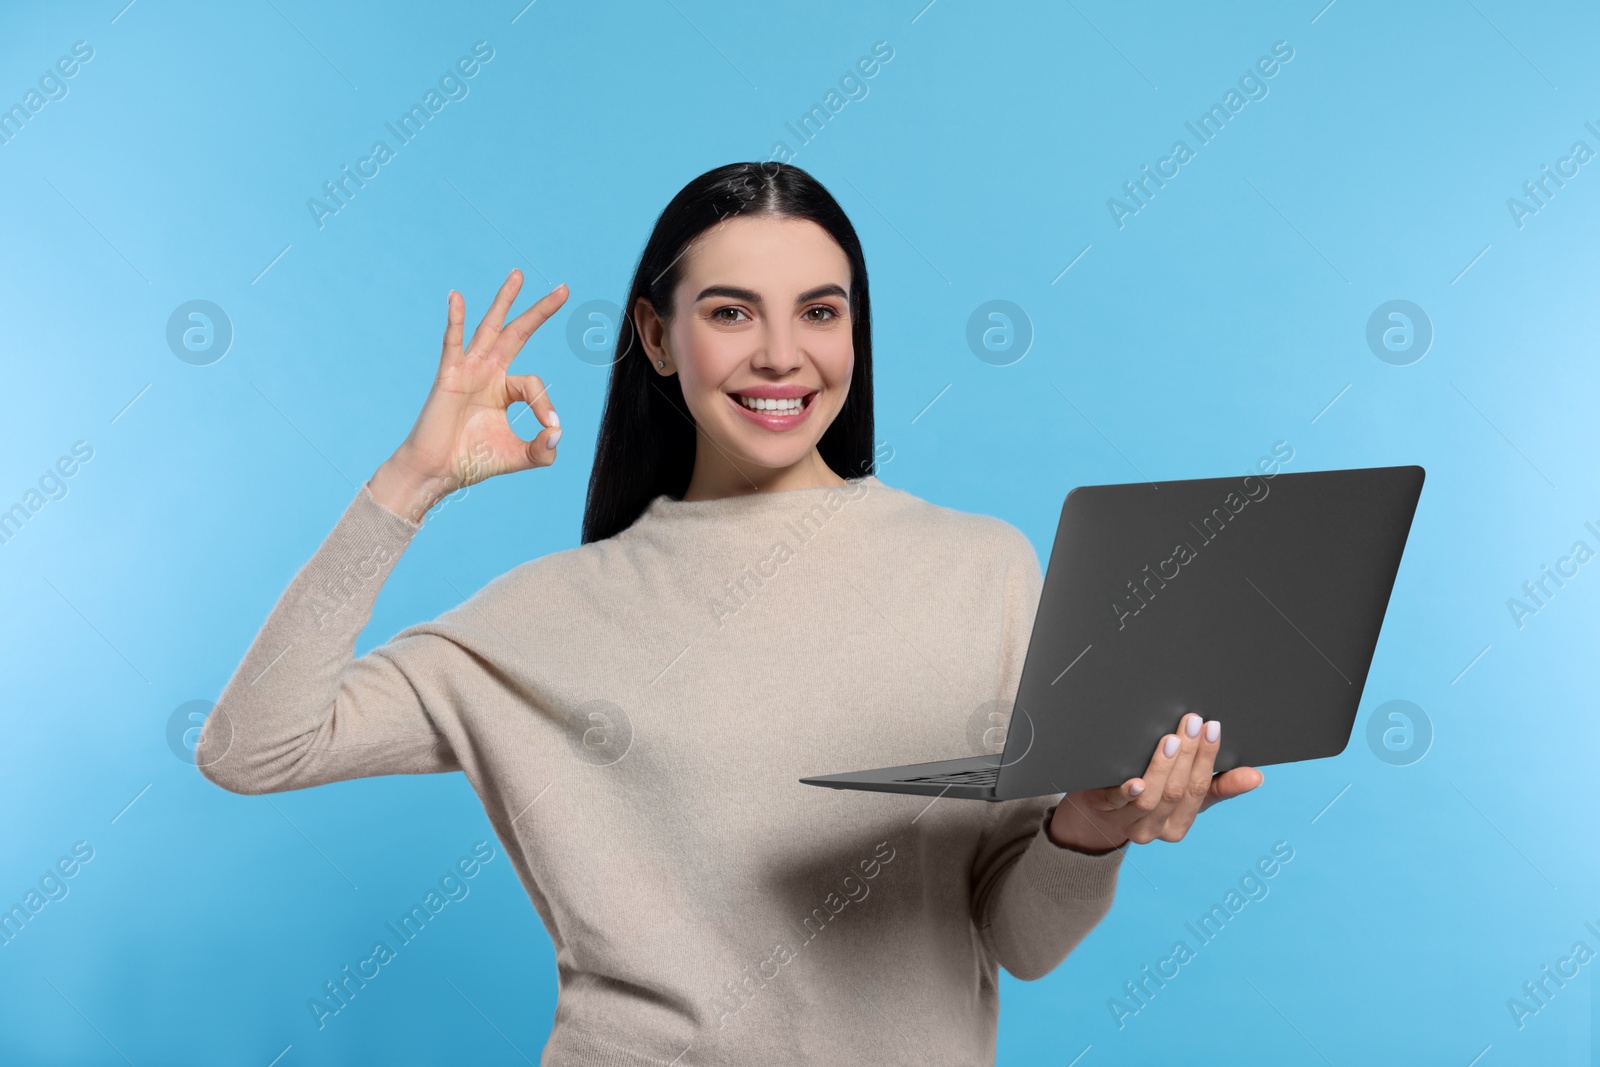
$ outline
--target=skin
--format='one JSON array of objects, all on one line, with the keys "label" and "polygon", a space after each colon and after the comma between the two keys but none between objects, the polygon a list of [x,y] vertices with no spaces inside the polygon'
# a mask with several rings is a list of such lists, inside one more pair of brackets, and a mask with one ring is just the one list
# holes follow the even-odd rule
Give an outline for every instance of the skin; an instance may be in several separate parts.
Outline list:
[{"label": "skin", "polygon": [[[632,311],[643,355],[661,378],[676,374],[696,429],[696,457],[685,501],[846,484],[821,458],[816,445],[844,404],[854,367],[848,257],[826,231],[812,221],[758,216],[727,218],[698,237],[685,252],[671,318],[664,318],[643,298]],[[463,344],[465,309],[463,296],[451,290],[439,371],[421,412],[409,435],[367,483],[377,503],[417,524],[442,497],[491,476],[553,464],[561,430],[541,378],[506,373],[526,342],[565,302],[569,289],[561,284],[508,323],[505,319],[522,286],[522,274],[512,270],[467,344]],[[1157,746],[1144,774],[1113,787],[1064,793],[1046,830],[1054,844],[1089,854],[1104,854],[1128,842],[1180,841],[1202,810],[1261,785],[1261,771],[1247,766],[1213,774],[1221,726],[1189,713]],[[732,408],[728,393],[764,383],[801,385],[818,391],[803,424],[779,433],[750,422]],[[543,429],[530,441],[511,429],[506,410],[518,400],[530,405]]]}]

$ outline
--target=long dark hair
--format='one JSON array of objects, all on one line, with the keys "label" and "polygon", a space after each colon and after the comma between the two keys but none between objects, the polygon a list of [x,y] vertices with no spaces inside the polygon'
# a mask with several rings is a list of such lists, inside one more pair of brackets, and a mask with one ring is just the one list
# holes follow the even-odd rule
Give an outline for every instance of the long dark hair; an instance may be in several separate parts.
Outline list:
[{"label": "long dark hair", "polygon": [[685,185],[662,211],[641,254],[623,311],[588,489],[582,528],[582,544],[608,538],[629,527],[659,494],[681,500],[692,475],[696,444],[695,423],[684,401],[679,376],[661,377],[649,365],[649,355],[638,340],[632,313],[640,297],[645,297],[664,320],[670,321],[685,248],[702,233],[733,214],[809,219],[829,233],[844,252],[851,267],[850,300],[854,354],[852,378],[845,403],[817,445],[822,460],[841,477],[860,477],[874,472],[870,307],[867,270],[856,231],[834,198],[807,172],[790,164],[742,162],[725,165],[706,172]]}]

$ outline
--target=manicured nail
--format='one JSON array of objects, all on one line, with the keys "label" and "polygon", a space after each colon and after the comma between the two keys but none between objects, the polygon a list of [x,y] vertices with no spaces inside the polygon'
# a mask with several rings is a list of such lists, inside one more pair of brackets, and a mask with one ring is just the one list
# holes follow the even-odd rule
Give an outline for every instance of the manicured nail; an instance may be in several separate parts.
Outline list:
[{"label": "manicured nail", "polygon": [[1200,731],[1201,721],[1200,716],[1192,714],[1186,717],[1185,724],[1185,731],[1187,735],[1192,738],[1198,736]]},{"label": "manicured nail", "polygon": [[554,449],[559,441],[562,432],[558,427],[547,436],[547,449]]},{"label": "manicured nail", "polygon": [[549,413],[549,419],[548,426],[554,428],[559,428],[560,424],[559,417],[553,408]]},{"label": "manicured nail", "polygon": [[1168,757],[1174,756],[1178,750],[1180,743],[1179,738],[1175,735],[1169,735],[1166,739],[1163,748],[1163,753]]},{"label": "manicured nail", "polygon": [[1208,743],[1215,743],[1218,739],[1220,735],[1220,722],[1216,720],[1207,721],[1206,728],[1206,739]]},{"label": "manicured nail", "polygon": [[1142,782],[1135,782],[1128,788],[1131,795],[1136,796],[1141,795],[1145,787]]}]

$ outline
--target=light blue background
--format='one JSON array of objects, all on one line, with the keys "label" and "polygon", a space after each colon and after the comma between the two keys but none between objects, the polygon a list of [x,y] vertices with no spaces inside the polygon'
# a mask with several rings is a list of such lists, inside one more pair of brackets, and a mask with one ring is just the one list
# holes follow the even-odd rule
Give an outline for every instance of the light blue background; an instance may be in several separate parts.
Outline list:
[{"label": "light blue background", "polygon": [[[1204,814],[1185,842],[1132,848],[1112,914],[1055,973],[1031,985],[1003,977],[1000,1064],[1145,1062],[1582,1064],[1600,1062],[1592,963],[1519,1030],[1506,1002],[1600,922],[1593,781],[1600,563],[1590,563],[1519,630],[1505,602],[1600,522],[1595,409],[1600,162],[1590,163],[1519,229],[1505,202],[1600,123],[1593,6],[1496,1],[1196,5],[902,3],[757,5],[701,0],[320,6],[303,0],[218,4],[117,1],[5,9],[0,26],[0,104],[10,106],[78,39],[96,50],[58,99],[2,146],[0,507],[14,503],[79,439],[95,454],[0,552],[5,725],[0,903],[17,899],[78,840],[94,857],[0,954],[0,1059],[30,1063],[537,1062],[555,1007],[552,948],[462,775],[374,779],[257,799],[223,793],[168,748],[168,720],[186,700],[214,700],[282,589],[414,419],[435,368],[448,288],[463,290],[473,324],[512,265],[529,274],[527,300],[565,280],[573,299],[515,364],[545,376],[567,431],[557,466],[476,486],[433,516],[392,577],[358,651],[447,608],[520,561],[575,545],[605,376],[566,345],[566,311],[589,299],[620,300],[652,221],[686,180],[727,161],[760,158],[879,39],[894,57],[794,158],[833,191],[860,231],[875,286],[878,436],[895,450],[880,477],[931,501],[1012,521],[1047,557],[1062,496],[1075,484],[1241,473],[1280,440],[1296,450],[1288,471],[1420,462],[1429,474],[1350,748],[1338,758],[1267,769],[1261,790]],[[497,854],[458,902],[319,1033],[305,1002],[479,839]],[[495,58],[320,231],[304,204],[480,39]],[[1106,1006],[1279,840],[1296,852],[1257,900],[1121,1030]],[[1294,59],[1121,230],[1105,206],[1250,67],[1282,39]],[[1423,707],[1436,735],[1420,762],[1389,766],[1365,744],[1366,717],[1391,698]],[[167,348],[167,317],[191,298],[224,307],[236,336],[220,362],[194,367]],[[1364,340],[1371,311],[1397,297],[1425,308],[1436,336],[1420,362],[1390,366]],[[1035,337],[1019,361],[995,367],[966,346],[968,317],[992,298],[1023,307]]]}]

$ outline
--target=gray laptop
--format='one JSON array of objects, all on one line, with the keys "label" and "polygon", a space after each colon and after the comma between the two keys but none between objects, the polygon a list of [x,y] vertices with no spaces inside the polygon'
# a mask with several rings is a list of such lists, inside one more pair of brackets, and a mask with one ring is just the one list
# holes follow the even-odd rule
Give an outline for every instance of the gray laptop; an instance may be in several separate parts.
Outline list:
[{"label": "gray laptop", "polygon": [[1144,772],[1157,744],[1190,710],[1224,724],[1215,771],[1332,757],[1346,748],[1425,475],[1418,465],[1078,487],[1065,499],[1002,752],[911,765],[801,778],[810,785],[998,801],[1117,785]]}]

